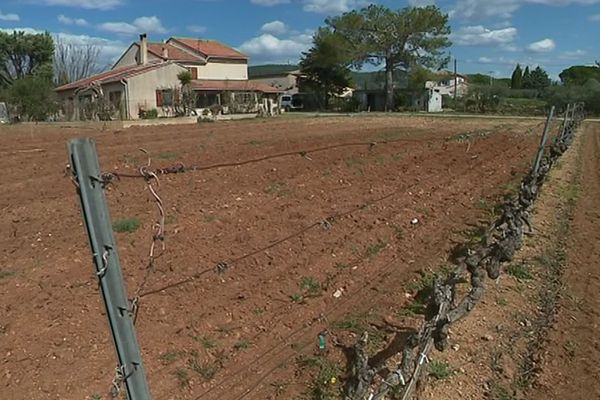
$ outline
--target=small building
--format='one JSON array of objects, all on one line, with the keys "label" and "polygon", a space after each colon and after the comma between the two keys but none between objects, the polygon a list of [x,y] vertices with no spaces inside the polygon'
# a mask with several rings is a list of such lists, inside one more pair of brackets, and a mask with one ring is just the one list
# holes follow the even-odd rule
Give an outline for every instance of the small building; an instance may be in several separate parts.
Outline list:
[{"label": "small building", "polygon": [[277,64],[267,64],[269,65],[251,66],[248,71],[250,81],[256,83],[268,85],[279,90],[284,94],[289,95],[299,94],[299,82],[303,75],[297,65]]},{"label": "small building", "polygon": [[465,75],[458,74],[455,76],[451,71],[446,71],[438,75],[438,79],[426,82],[425,87],[436,91],[442,95],[454,96],[455,92],[457,97],[462,97],[467,95],[469,86],[468,79]]},{"label": "small building", "polygon": [[442,94],[435,89],[426,89],[421,96],[417,97],[414,101],[413,106],[416,111],[421,111],[433,113],[434,112],[443,112],[442,103]]},{"label": "small building", "polygon": [[141,34],[139,42],[132,43],[109,71],[59,87],[56,91],[63,102],[64,115],[70,120],[89,119],[135,119],[147,117],[167,117],[179,115],[190,110],[182,105],[185,94],[177,75],[188,70],[192,78],[190,86],[194,97],[187,102],[196,113],[204,113],[207,108],[213,112],[236,113],[245,112],[252,113],[261,112],[272,113],[281,90],[260,82],[249,82],[248,77],[248,57],[236,50],[217,41],[173,37],[162,43],[148,42],[145,34]]}]

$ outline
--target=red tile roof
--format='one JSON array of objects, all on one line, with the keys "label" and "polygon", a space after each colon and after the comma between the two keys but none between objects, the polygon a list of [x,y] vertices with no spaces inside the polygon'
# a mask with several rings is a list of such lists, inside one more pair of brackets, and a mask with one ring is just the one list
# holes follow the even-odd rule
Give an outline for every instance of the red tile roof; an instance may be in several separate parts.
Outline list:
[{"label": "red tile roof", "polygon": [[267,93],[271,94],[282,93],[282,91],[271,86],[263,83],[247,81],[248,80],[192,80],[191,84],[192,90],[203,91],[222,91],[259,92]]},{"label": "red tile roof", "polygon": [[[148,51],[158,57],[164,60],[166,60],[196,62],[204,63],[205,65],[205,60],[201,57],[197,55],[192,54],[181,49],[168,43],[148,43]],[[168,58],[163,58],[163,49],[166,49],[168,54]]]},{"label": "red tile roof", "polygon": [[102,73],[86,78],[61,86],[55,89],[55,91],[62,91],[84,87],[96,82],[102,84],[116,82],[156,69],[172,64],[172,62],[160,62],[156,63],[150,63],[143,65],[136,64],[106,71]]},{"label": "red tile roof", "polygon": [[192,39],[186,38],[174,38],[169,38],[169,42],[173,41],[188,48],[199,52],[209,57],[222,58],[230,58],[234,59],[247,60],[249,57],[236,50],[219,42],[211,40]]}]

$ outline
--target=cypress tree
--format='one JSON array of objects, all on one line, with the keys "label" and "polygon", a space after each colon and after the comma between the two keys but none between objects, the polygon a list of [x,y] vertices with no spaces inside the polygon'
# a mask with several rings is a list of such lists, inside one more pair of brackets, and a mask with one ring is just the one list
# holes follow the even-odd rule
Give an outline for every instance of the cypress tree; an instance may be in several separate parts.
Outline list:
[{"label": "cypress tree", "polygon": [[512,75],[511,80],[511,89],[520,89],[522,88],[523,78],[523,73],[520,64],[517,64],[517,65]]}]

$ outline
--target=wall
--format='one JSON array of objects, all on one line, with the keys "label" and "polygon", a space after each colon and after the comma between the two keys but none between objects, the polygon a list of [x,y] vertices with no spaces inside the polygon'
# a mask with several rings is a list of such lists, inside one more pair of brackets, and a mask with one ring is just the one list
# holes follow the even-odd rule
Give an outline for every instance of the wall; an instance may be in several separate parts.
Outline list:
[{"label": "wall", "polygon": [[197,67],[199,68],[198,79],[219,80],[248,80],[248,67],[246,62],[240,63],[209,61],[206,65]]},{"label": "wall", "polygon": [[[140,48],[137,45],[133,44],[123,55],[121,59],[111,68],[114,69],[137,64],[137,60],[136,57]],[[152,54],[153,53],[148,52],[148,62],[159,60],[160,59]]]},{"label": "wall", "polygon": [[180,84],[177,75],[186,69],[176,64],[170,64],[161,68],[155,69],[134,77],[128,79],[128,97],[127,101],[129,113],[129,119],[138,119],[139,108],[147,110],[157,108],[161,115],[161,109],[158,109],[156,102],[156,89],[162,89],[179,88]]}]

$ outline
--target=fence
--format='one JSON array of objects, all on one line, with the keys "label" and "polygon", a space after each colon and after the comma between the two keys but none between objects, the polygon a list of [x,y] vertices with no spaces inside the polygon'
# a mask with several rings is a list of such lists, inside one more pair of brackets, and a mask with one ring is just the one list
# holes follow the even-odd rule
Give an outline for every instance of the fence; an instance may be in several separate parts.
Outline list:
[{"label": "fence", "polygon": [[[511,260],[521,243],[521,238],[525,228],[529,226],[528,215],[539,189],[553,164],[568,147],[572,140],[575,130],[583,118],[582,104],[568,108],[559,134],[548,152],[545,145],[553,118],[553,109],[547,121],[541,144],[531,171],[523,180],[518,199],[506,204],[500,217],[490,228],[487,235],[479,245],[472,248],[456,270],[443,279],[437,280],[429,297],[429,309],[435,310],[426,320],[419,331],[409,339],[406,346],[402,351],[402,361],[397,367],[391,369],[382,361],[376,367],[370,366],[366,347],[369,342],[368,334],[364,334],[353,348],[355,363],[347,382],[345,395],[348,400],[383,399],[392,388],[399,389],[405,399],[410,398],[422,372],[429,353],[433,346],[441,350],[447,347],[449,326],[469,313],[481,298],[485,289],[484,283],[486,275],[493,279],[499,276],[501,263]],[[310,154],[335,148],[353,146],[367,146],[371,149],[378,145],[412,141],[408,139],[398,139],[381,142],[359,142],[278,154],[244,161],[203,166],[187,166],[180,164],[161,169],[151,169],[151,159],[139,170],[139,174],[123,174],[112,172],[82,172],[76,143],[71,144],[72,162],[71,168],[82,199],[82,206],[96,264],[96,271],[101,284],[105,284],[104,273],[107,269],[106,254],[100,250],[110,248],[114,253],[119,274],[118,259],[111,234],[106,243],[94,244],[88,220],[92,210],[84,206],[82,185],[91,185],[97,191],[123,178],[138,178],[144,180],[155,203],[158,216],[151,242],[145,276],[128,304],[118,306],[119,318],[127,323],[135,323],[140,303],[144,297],[188,283],[208,273],[225,273],[233,264],[286,242],[315,228],[331,229],[338,219],[390,198],[419,184],[419,182],[396,189],[385,195],[339,213],[321,219],[284,238],[252,252],[217,264],[173,284],[156,289],[146,290],[146,285],[153,266],[157,246],[164,246],[165,213],[163,204],[158,192],[160,175],[181,173],[244,165],[265,160],[299,155],[310,160]],[[138,379],[145,380],[141,359],[131,361],[131,354],[124,356],[120,348],[120,339],[113,329],[118,358],[118,373],[114,383],[116,389],[124,382],[129,400],[148,399],[150,395],[136,389],[131,381]],[[465,298],[455,305],[456,285],[466,273],[470,274],[471,290]],[[107,311],[110,307],[110,295],[102,285]],[[138,349],[132,327],[128,344]],[[87,149],[83,158],[95,158],[95,152]],[[113,285],[123,287],[122,278],[117,277]],[[388,370],[388,376],[384,381],[379,377],[384,370]],[[109,220],[107,211],[103,213],[105,229]],[[109,314],[111,328],[116,325]],[[132,372],[128,370],[128,365],[137,367]]]}]

